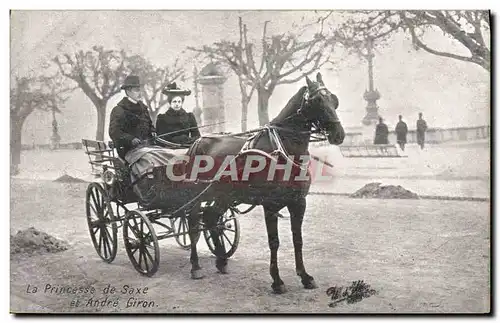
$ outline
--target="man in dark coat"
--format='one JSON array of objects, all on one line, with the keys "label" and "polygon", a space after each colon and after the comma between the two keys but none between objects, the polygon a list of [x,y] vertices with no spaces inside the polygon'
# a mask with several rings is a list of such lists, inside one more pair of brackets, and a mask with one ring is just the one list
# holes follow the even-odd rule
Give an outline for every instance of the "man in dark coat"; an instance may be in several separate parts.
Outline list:
[{"label": "man in dark coat", "polygon": [[383,118],[381,117],[380,116],[379,121],[379,122],[376,127],[374,143],[375,145],[382,144],[388,144],[388,135],[389,133],[387,125],[383,122]]},{"label": "man in dark coat", "polygon": [[399,121],[396,126],[395,130],[397,137],[397,142],[402,150],[403,151],[404,151],[406,142],[407,142],[407,137],[408,129],[407,125],[403,120],[402,122],[402,117],[403,116],[399,115]]},{"label": "man in dark coat", "polygon": [[155,136],[155,129],[151,120],[147,107],[141,100],[141,84],[138,76],[128,75],[120,89],[125,91],[126,96],[113,109],[110,116],[109,135],[115,146],[120,157],[124,158],[128,151],[144,143]]},{"label": "man in dark coat", "polygon": [[161,92],[168,96],[169,109],[163,114],[158,115],[156,123],[156,127],[158,134],[162,139],[179,144],[191,144],[201,136],[198,127],[194,114],[190,112],[186,112],[183,108],[184,98],[192,93],[190,90],[185,90],[178,88],[175,82],[169,85]]},{"label": "man in dark coat", "polygon": [[416,125],[417,137],[417,142],[420,146],[423,151],[425,140],[425,132],[427,129],[427,124],[425,120],[423,119],[421,111],[419,114],[419,118],[417,121]]}]

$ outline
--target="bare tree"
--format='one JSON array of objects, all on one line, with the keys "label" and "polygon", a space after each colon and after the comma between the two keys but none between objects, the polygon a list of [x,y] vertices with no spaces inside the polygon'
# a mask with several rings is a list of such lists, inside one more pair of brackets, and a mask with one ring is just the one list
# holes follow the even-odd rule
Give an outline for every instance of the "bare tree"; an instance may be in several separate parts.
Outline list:
[{"label": "bare tree", "polygon": [[[488,11],[437,11],[415,10],[388,11],[361,11],[351,12],[347,21],[333,31],[339,40],[348,48],[356,48],[369,38],[378,42],[385,40],[394,33],[400,31],[408,32],[411,37],[415,49],[422,49],[434,55],[440,56],[473,63],[483,67],[486,71],[490,71],[491,49],[488,43],[490,28],[490,19]],[[425,33],[432,30],[439,30],[443,33],[443,37],[450,39],[464,48],[470,54],[467,55],[451,51],[438,50],[427,44],[425,40]]]},{"label": "bare tree", "polygon": [[106,50],[101,46],[94,46],[92,50],[84,52],[83,50],[78,51],[71,55],[66,53],[66,54],[56,56],[53,60],[58,67],[62,75],[74,81],[95,106],[98,118],[97,123],[96,140],[104,140],[105,122],[107,103],[111,97],[120,92],[120,87],[128,73],[127,64],[127,56],[124,50],[119,51],[115,50]]},{"label": "bare tree", "polygon": [[159,67],[156,66],[146,59],[138,55],[129,58],[129,67],[131,72],[139,76],[144,85],[143,88],[143,97],[149,111],[150,116],[154,124],[161,108],[167,104],[167,97],[160,92],[170,83],[179,80],[183,81],[185,78],[185,70],[181,67],[178,58],[171,66]]},{"label": "bare tree", "polygon": [[49,77],[45,76],[28,78],[29,77],[16,77],[10,89],[10,111],[11,133],[11,162],[12,170],[14,174],[19,171],[20,159],[22,144],[22,132],[23,126],[28,116],[36,109],[46,111],[51,111],[60,112],[60,109],[68,97],[68,94],[75,89],[68,86],[59,75]]},{"label": "bare tree", "polygon": [[[490,19],[488,11],[401,11],[399,13],[404,25],[408,30],[412,38],[413,43],[417,49],[422,49],[432,54],[472,63],[479,65],[489,72],[491,64],[491,49],[484,36],[490,31]],[[469,56],[435,49],[425,43],[422,36],[426,26],[431,26],[439,28],[444,34],[462,45],[469,52]]]},{"label": "bare tree", "polygon": [[[254,90],[257,90],[259,124],[263,125],[269,122],[268,109],[269,99],[276,87],[281,84],[291,84],[296,82],[306,75],[321,67],[328,62],[334,44],[332,39],[328,39],[323,35],[322,30],[307,38],[303,37],[306,31],[304,27],[296,33],[290,32],[268,36],[267,31],[268,21],[264,24],[262,36],[259,44],[249,41],[247,27],[239,17],[239,42],[233,42],[222,40],[211,45],[198,48],[189,47],[190,50],[203,54],[218,61],[223,62],[232,69],[239,78],[242,91],[242,102],[243,108],[242,119],[246,117],[249,101]],[[260,55],[255,52],[259,46],[261,50]]]}]

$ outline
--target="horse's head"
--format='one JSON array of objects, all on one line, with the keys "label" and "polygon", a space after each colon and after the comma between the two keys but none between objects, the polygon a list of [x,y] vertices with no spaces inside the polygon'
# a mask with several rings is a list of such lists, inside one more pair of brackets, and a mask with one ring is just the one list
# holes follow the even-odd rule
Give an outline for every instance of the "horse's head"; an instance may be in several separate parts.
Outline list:
[{"label": "horse's head", "polygon": [[316,77],[316,82],[312,81],[306,76],[307,90],[304,94],[304,101],[300,109],[299,113],[303,115],[308,121],[313,123],[319,129],[326,132],[330,144],[340,145],[343,141],[345,136],[345,132],[337,115],[336,110],[339,105],[339,101],[336,95],[332,94],[324,85],[321,74],[319,72]]}]

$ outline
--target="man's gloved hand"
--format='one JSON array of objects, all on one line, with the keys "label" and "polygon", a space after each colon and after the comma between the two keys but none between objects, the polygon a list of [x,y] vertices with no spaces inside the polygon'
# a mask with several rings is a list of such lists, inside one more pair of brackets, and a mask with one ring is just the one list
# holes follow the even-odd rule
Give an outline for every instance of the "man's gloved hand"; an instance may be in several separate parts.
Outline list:
[{"label": "man's gloved hand", "polygon": [[156,132],[152,132],[152,137],[155,138],[157,137],[157,133]]},{"label": "man's gloved hand", "polygon": [[136,138],[135,137],[132,141],[132,146],[135,147],[141,144],[142,142],[140,139]]}]

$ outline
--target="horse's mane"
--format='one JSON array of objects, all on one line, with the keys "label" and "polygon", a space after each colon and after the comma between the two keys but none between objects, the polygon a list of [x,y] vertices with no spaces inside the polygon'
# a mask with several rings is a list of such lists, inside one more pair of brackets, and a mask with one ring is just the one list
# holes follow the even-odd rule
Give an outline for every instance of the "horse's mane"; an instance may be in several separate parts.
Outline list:
[{"label": "horse's mane", "polygon": [[270,122],[272,123],[278,123],[293,113],[295,113],[300,106],[304,93],[307,89],[307,86],[302,86],[294,96],[292,96],[288,102],[278,115]]}]

